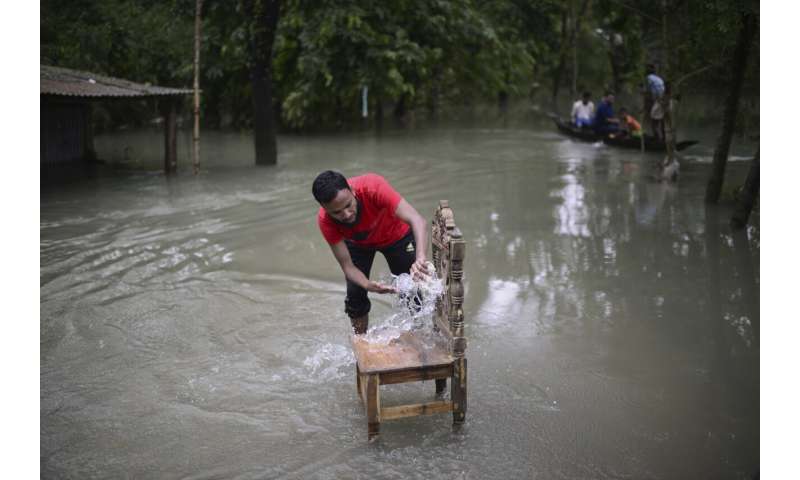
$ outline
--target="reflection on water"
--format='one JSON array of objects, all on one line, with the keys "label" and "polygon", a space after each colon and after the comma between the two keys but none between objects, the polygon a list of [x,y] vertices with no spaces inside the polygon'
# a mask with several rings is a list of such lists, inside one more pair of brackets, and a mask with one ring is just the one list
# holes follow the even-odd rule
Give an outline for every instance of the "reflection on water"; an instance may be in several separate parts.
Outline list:
[{"label": "reflection on water", "polygon": [[[153,174],[99,174],[90,180],[42,188],[40,229],[41,465],[44,477],[335,478],[747,478],[759,470],[759,231],[757,211],[744,234],[730,233],[726,208],[706,210],[702,202],[708,165],[685,160],[678,185],[649,181],[654,156],[569,141],[548,130],[442,130],[425,133],[284,138],[278,167],[248,167],[250,139],[233,135],[205,134],[206,172],[169,179]],[[381,172],[423,214],[430,217],[439,199],[449,199],[467,242],[465,311],[470,369],[470,407],[465,428],[454,433],[446,415],[386,422],[379,442],[366,445],[366,419],[356,396],[341,272],[316,229],[310,184],[316,174],[329,167],[351,175],[367,171]],[[383,387],[386,404],[419,401],[434,390],[428,383]],[[161,138],[158,132],[127,135],[120,141],[139,153]],[[373,297],[373,318],[387,317],[391,308],[390,298]],[[729,178],[745,177],[747,164],[730,164]],[[372,275],[389,275],[384,261],[377,260]]]},{"label": "reflection on water", "polygon": [[590,237],[591,233],[587,224],[589,216],[588,208],[584,202],[585,190],[575,173],[580,169],[576,168],[581,164],[580,160],[570,159],[567,162],[567,172],[561,178],[565,185],[552,193],[553,196],[561,199],[562,203],[556,207],[554,214],[556,221],[556,234],[563,235]]}]

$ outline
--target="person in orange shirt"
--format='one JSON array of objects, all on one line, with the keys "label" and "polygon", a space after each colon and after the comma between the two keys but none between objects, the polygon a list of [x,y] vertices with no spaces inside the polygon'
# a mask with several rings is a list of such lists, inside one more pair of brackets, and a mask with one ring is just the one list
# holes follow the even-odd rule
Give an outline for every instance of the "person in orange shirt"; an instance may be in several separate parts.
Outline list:
[{"label": "person in orange shirt", "polygon": [[639,138],[642,134],[642,128],[640,124],[633,116],[629,114],[625,107],[620,109],[620,118],[623,130],[626,131],[628,136]]}]

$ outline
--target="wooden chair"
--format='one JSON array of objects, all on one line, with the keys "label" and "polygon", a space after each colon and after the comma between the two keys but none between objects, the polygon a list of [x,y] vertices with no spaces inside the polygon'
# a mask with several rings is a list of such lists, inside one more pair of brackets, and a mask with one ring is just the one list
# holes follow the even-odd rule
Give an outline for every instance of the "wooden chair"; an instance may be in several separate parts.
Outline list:
[{"label": "wooden chair", "polygon": [[[441,200],[432,222],[432,258],[438,277],[445,281],[444,295],[437,303],[433,319],[433,329],[441,334],[436,336],[439,340],[433,345],[424,345],[419,333],[412,331],[406,332],[388,345],[374,345],[367,342],[362,335],[353,335],[352,343],[356,359],[357,391],[366,408],[368,427],[368,435],[370,439],[378,435],[381,421],[428,414],[452,412],[454,425],[464,423],[467,406],[467,362],[465,357],[466,339],[464,335],[464,319],[462,307],[464,298],[463,277],[463,262],[465,254],[465,242],[460,231],[455,225],[453,213],[446,200]],[[380,386],[384,385],[429,380],[435,379],[437,400],[424,403],[382,407],[380,399]],[[450,378],[451,392],[449,401],[440,399]]]}]

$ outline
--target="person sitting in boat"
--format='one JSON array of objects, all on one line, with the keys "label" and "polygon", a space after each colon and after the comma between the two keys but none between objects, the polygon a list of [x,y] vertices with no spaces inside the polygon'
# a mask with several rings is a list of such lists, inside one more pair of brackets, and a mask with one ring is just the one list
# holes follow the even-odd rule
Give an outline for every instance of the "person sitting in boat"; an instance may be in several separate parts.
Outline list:
[{"label": "person sitting in boat", "polygon": [[594,103],[591,100],[591,93],[587,91],[583,93],[583,94],[581,99],[576,101],[573,105],[571,116],[573,124],[578,128],[591,128],[593,121],[595,109]]},{"label": "person sitting in boat", "polygon": [[620,123],[619,119],[614,116],[613,106],[614,100],[614,92],[607,91],[601,101],[597,108],[593,125],[595,132],[599,135],[608,136],[616,133],[619,131]]},{"label": "person sitting in boat", "polygon": [[642,136],[642,128],[640,123],[631,115],[629,113],[625,107],[621,107],[619,112],[619,116],[621,123],[622,128],[622,132],[627,136],[638,138]]}]

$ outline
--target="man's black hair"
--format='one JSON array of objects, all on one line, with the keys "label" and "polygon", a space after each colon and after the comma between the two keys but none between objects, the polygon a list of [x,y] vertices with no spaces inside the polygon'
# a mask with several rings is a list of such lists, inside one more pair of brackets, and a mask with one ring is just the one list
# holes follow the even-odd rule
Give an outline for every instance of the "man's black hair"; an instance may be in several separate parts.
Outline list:
[{"label": "man's black hair", "polygon": [[317,202],[321,204],[329,203],[335,198],[339,191],[350,188],[345,177],[339,172],[329,170],[321,173],[317,176],[313,183],[312,189],[312,193]]},{"label": "man's black hair", "polygon": [[587,91],[584,91],[582,96],[585,98],[590,97],[591,97],[591,92]]},{"label": "man's black hair", "polygon": [[656,72],[656,68],[654,64],[650,63],[646,65],[646,72],[649,73],[654,73]]}]

